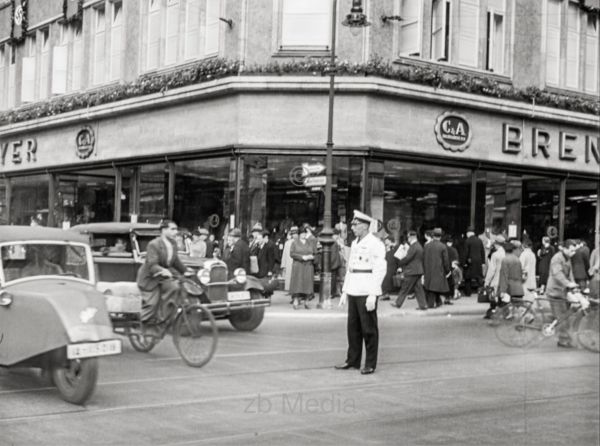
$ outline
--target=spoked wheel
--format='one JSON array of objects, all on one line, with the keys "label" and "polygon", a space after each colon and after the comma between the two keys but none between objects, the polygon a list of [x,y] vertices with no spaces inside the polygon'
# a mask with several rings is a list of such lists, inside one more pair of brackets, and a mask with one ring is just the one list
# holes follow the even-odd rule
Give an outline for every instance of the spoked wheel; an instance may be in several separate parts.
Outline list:
[{"label": "spoked wheel", "polygon": [[526,347],[542,339],[543,336],[541,332],[543,322],[541,314],[534,310],[529,302],[514,302],[497,310],[495,317],[495,333],[498,339],[505,345],[513,347]]},{"label": "spoked wheel", "polygon": [[98,362],[97,358],[79,359],[67,360],[66,362],[54,365],[51,373],[52,379],[58,390],[61,396],[66,401],[75,404],[83,404],[91,395],[95,388],[98,374]]},{"label": "spoked wheel", "polygon": [[590,311],[580,320],[577,332],[577,339],[580,345],[586,349],[595,352],[600,352],[600,336],[599,327],[600,323],[599,319],[600,311],[596,308]]},{"label": "spoked wheel", "polygon": [[211,311],[203,305],[197,304],[184,307],[175,321],[173,328],[173,342],[184,362],[189,365],[195,367],[201,367],[209,362],[213,356],[216,350],[218,335],[218,331],[214,317]]}]

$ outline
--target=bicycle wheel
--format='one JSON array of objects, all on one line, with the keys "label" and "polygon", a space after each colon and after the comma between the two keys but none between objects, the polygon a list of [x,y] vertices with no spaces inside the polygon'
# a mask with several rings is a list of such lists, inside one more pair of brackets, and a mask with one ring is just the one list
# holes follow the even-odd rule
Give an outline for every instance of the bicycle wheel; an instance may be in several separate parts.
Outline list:
[{"label": "bicycle wheel", "polygon": [[184,362],[190,366],[197,367],[201,367],[209,362],[214,354],[216,349],[218,336],[218,331],[215,320],[210,310],[203,305],[195,304],[183,308],[174,323],[173,330],[173,342]]},{"label": "bicycle wheel", "polygon": [[600,323],[599,318],[600,314],[598,308],[595,308],[582,317],[576,330],[577,332],[577,340],[581,346],[588,350],[595,352],[600,352],[600,336],[599,327]]},{"label": "bicycle wheel", "polygon": [[497,338],[504,344],[511,347],[526,347],[542,339],[543,316],[537,312],[530,302],[514,302],[497,310],[495,317],[495,333]]}]

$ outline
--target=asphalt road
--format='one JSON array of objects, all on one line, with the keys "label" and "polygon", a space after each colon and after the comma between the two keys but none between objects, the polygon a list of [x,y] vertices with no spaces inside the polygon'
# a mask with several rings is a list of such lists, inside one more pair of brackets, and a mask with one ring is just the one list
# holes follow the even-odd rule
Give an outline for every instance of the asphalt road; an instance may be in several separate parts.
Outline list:
[{"label": "asphalt road", "polygon": [[207,366],[198,370],[184,365],[168,337],[150,354],[136,353],[125,340],[122,356],[101,359],[100,382],[87,407],[66,404],[30,370],[0,370],[0,445],[239,445],[375,444],[396,445],[598,445],[600,440],[599,419],[599,355],[585,351],[558,349],[552,340],[527,350],[508,348],[497,341],[492,330],[480,316],[434,317],[381,317],[380,361],[375,375],[363,376],[356,371],[337,371],[331,367],[345,358],[345,319],[338,314],[320,315],[306,312],[268,314],[256,333],[237,333],[222,321],[217,354]]}]

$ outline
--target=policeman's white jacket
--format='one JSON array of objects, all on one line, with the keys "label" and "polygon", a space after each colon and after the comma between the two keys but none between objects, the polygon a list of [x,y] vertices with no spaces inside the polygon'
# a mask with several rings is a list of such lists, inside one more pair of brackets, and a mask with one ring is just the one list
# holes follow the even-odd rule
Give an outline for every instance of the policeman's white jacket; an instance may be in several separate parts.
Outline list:
[{"label": "policeman's white jacket", "polygon": [[362,296],[374,295],[377,296],[382,294],[381,285],[386,274],[387,268],[385,257],[385,247],[382,241],[371,233],[367,233],[359,242],[356,238],[352,243],[343,288],[343,292],[349,295]]}]

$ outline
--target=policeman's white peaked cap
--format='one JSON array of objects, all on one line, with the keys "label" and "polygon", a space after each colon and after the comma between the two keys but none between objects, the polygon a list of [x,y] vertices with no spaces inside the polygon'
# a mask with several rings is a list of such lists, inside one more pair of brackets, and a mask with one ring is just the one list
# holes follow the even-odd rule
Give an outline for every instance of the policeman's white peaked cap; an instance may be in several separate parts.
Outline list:
[{"label": "policeman's white peaked cap", "polygon": [[372,232],[377,232],[378,228],[377,227],[377,220],[371,217],[364,213],[354,209],[353,222],[357,222],[364,223],[368,225],[369,225],[369,231]]}]

